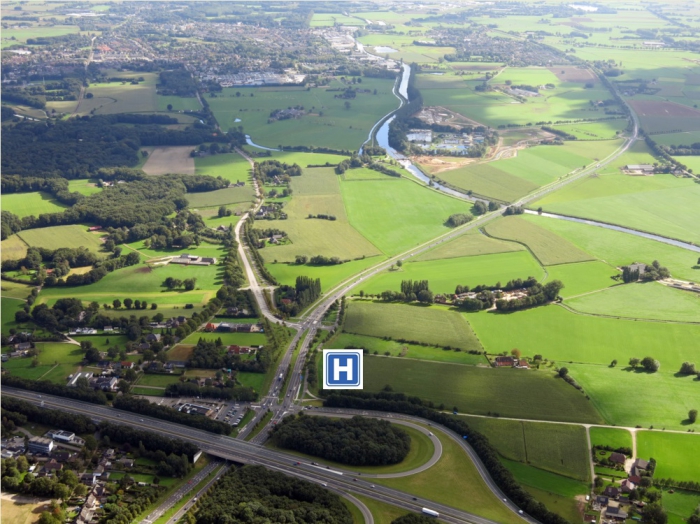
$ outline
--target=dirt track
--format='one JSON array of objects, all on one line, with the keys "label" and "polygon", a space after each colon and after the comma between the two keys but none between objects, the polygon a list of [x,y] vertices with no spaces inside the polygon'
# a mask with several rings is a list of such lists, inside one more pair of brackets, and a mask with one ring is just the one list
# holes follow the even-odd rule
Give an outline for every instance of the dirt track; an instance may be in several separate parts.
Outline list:
[{"label": "dirt track", "polygon": [[195,171],[194,159],[189,156],[194,146],[177,146],[175,147],[156,147],[150,154],[143,168],[144,172],[149,175],[161,175],[171,173],[194,175]]}]

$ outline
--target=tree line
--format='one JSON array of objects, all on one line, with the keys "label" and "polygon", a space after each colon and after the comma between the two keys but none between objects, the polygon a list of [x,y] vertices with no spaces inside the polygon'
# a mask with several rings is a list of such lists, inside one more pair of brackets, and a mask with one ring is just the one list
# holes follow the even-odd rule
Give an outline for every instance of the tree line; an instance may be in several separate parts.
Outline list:
[{"label": "tree line", "polygon": [[116,398],[113,403],[114,408],[180,424],[214,433],[227,435],[231,430],[230,425],[225,423],[216,421],[201,415],[191,415],[186,413],[180,412],[173,408],[166,406],[154,404],[146,400],[128,395]]},{"label": "tree line", "polygon": [[254,359],[243,359],[240,355],[228,354],[220,340],[216,341],[209,341],[200,338],[187,361],[187,366],[191,368],[216,369],[230,369],[238,371],[257,373],[266,373],[270,366],[272,361],[270,353],[270,349],[264,346],[256,351]]},{"label": "tree line", "polygon": [[258,395],[252,388],[243,386],[236,386],[234,385],[221,387],[215,386],[207,386],[201,387],[193,382],[177,382],[179,383],[170,384],[166,387],[165,392],[166,396],[208,398],[212,398],[228,400],[236,400],[246,402],[254,401],[258,399]]},{"label": "tree line", "polygon": [[307,276],[297,276],[295,286],[282,285],[274,290],[274,298],[277,309],[287,316],[295,316],[307,306],[320,297],[321,293],[321,281]]}]

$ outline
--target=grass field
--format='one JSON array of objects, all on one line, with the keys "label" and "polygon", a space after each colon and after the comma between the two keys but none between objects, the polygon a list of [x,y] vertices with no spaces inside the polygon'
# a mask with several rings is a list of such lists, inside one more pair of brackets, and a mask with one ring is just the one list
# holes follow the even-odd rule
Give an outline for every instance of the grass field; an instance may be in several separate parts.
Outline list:
[{"label": "grass field", "polygon": [[54,250],[63,247],[77,248],[82,246],[94,252],[98,252],[102,249],[101,233],[91,233],[87,231],[87,226],[81,225],[66,225],[41,228],[22,231],[17,234],[29,247],[40,247]]},{"label": "grass field", "polygon": [[700,462],[700,436],[691,434],[687,435],[646,431],[639,431],[637,435],[638,457],[645,458],[654,457],[657,462],[654,478],[670,478],[680,481],[686,480],[700,482],[700,470],[696,467]]},{"label": "grass field", "polygon": [[618,276],[619,272],[610,266],[600,261],[594,261],[571,264],[563,264],[547,267],[548,280],[553,280],[557,279],[563,282],[565,286],[560,292],[560,296],[567,298],[607,288],[618,283],[613,277]]},{"label": "grass field", "polygon": [[666,244],[624,233],[593,226],[526,214],[525,219],[551,231],[568,240],[584,251],[589,253],[598,259],[617,267],[630,264],[636,261],[642,261],[649,263],[654,260],[658,260],[671,271],[673,277],[694,281],[700,280],[700,266],[696,263],[698,258],[696,253]]},{"label": "grass field", "polygon": [[595,293],[567,301],[567,305],[578,311],[590,313],[634,318],[683,321],[700,323],[700,296],[696,293],[676,289],[654,282],[619,286],[599,293]]},{"label": "grass field", "polygon": [[157,73],[139,73],[145,79],[137,85],[125,84],[121,82],[93,83],[86,89],[86,93],[92,93],[93,98],[85,98],[79,103],[79,114],[87,114],[94,110],[95,114],[112,114],[128,112],[153,112],[158,111],[158,102],[156,92]]},{"label": "grass field", "polygon": [[541,354],[543,358],[555,361],[559,364],[578,362],[607,365],[614,359],[618,360],[621,366],[625,366],[630,358],[651,355],[660,360],[663,370],[669,372],[679,370],[682,362],[694,359],[696,342],[700,336],[700,326],[691,324],[676,324],[615,319],[576,314],[554,304],[508,314],[482,312],[465,314],[487,352],[497,354],[517,347],[526,357]]},{"label": "grass field", "polygon": [[[675,376],[680,365],[651,374],[639,371],[634,371],[626,367],[626,361],[621,361],[617,368],[610,368],[606,366],[578,364],[567,364],[571,376],[582,386],[594,405],[609,424],[622,425],[630,427],[638,426],[684,430],[689,428],[684,424],[690,409],[697,409],[697,383],[692,376]],[[629,398],[634,398],[634,406],[630,407]]]},{"label": "grass field", "polygon": [[[26,43],[26,39],[40,37],[50,37],[61,36],[80,32],[80,28],[75,25],[58,25],[54,26],[38,26],[14,29],[10,28],[4,30],[2,37],[2,48],[20,43]],[[9,40],[14,36],[16,40]]]},{"label": "grass field", "polygon": [[186,197],[191,208],[219,206],[223,205],[250,202],[254,200],[255,194],[253,186],[248,182],[244,187],[231,187],[213,191],[192,193],[188,193]]},{"label": "grass field", "polygon": [[101,192],[103,190],[96,186],[96,180],[92,179],[87,180],[81,179],[76,180],[69,180],[69,191],[74,192],[78,192],[84,195],[89,195]]},{"label": "grass field", "polygon": [[[440,439],[443,447],[443,454],[437,464],[422,473],[396,479],[376,479],[376,483],[388,486],[458,508],[504,524],[517,523],[519,519],[516,514],[507,509],[484,484],[473,463],[457,443],[440,431],[434,431],[435,436]],[[470,496],[463,496],[466,491]]]},{"label": "grass field", "polygon": [[[4,296],[0,300],[1,305],[0,309],[1,327],[3,334],[9,334],[9,329],[18,329],[26,324],[19,325],[15,321],[15,313],[24,307],[26,301],[14,298],[8,298]],[[25,325],[29,325],[33,326],[33,323],[28,323]],[[5,282],[3,282],[4,287]]]},{"label": "grass field", "polygon": [[495,238],[520,242],[526,245],[544,266],[593,260],[593,257],[559,236],[528,221],[518,216],[507,216],[490,223],[485,227],[485,231]]},{"label": "grass field", "polygon": [[663,493],[662,500],[662,505],[668,514],[669,518],[669,524],[681,524],[685,523],[687,518],[691,515],[700,504],[700,494],[693,492],[675,489],[671,494],[669,489]]},{"label": "grass field", "polygon": [[620,429],[600,427],[592,427],[590,430],[591,442],[593,446],[599,445],[604,446],[610,446],[615,449],[620,448],[627,448],[632,449],[633,445],[631,433],[625,429]]},{"label": "grass field", "polygon": [[552,372],[527,371],[511,369],[498,369],[411,360],[389,359],[369,356],[365,358],[364,385],[368,391],[378,391],[388,384],[392,386],[394,391],[408,393],[450,408],[456,405],[461,412],[479,414],[498,413],[502,416],[548,420],[601,422],[601,417],[583,395],[564,382],[554,378]]},{"label": "grass field", "polygon": [[385,254],[392,255],[424,242],[433,237],[449,230],[444,224],[451,214],[470,212],[467,203],[429,190],[409,180],[392,178],[383,181],[347,181],[341,183],[341,190],[349,221],[360,233]]},{"label": "grass field", "polygon": [[[408,514],[407,510],[401,509],[395,506],[367,497],[359,495],[353,495],[359,500],[370,510],[375,524],[391,524],[396,519],[404,515]],[[365,524],[365,519],[355,521],[355,524]]]},{"label": "grass field", "polygon": [[321,279],[322,289],[325,291],[329,290],[336,285],[368,267],[379,263],[384,258],[376,256],[359,260],[355,260],[338,265],[324,266],[314,266],[291,264],[266,264],[267,268],[280,284],[294,285],[297,276],[306,275]]},{"label": "grass field", "polygon": [[388,351],[392,357],[437,361],[442,362],[451,362],[474,365],[487,364],[486,356],[470,354],[464,351],[446,350],[442,348],[433,346],[423,346],[414,344],[400,343],[393,340],[385,340],[381,338],[344,332],[323,346],[330,348],[344,348],[365,349],[372,353],[376,352],[380,355],[384,355]]},{"label": "grass field", "polygon": [[201,157],[194,158],[195,166],[195,173],[198,174],[221,177],[233,183],[240,181],[247,182],[250,178],[250,165],[247,160],[237,153],[232,153]]},{"label": "grass field", "polygon": [[23,302],[31,291],[32,287],[28,285],[2,280],[1,283],[1,293],[2,297],[21,299]]},{"label": "grass field", "polygon": [[387,290],[400,291],[401,280],[428,280],[431,290],[437,293],[453,293],[456,285],[468,285],[472,287],[479,285],[494,285],[499,282],[504,285],[510,280],[516,278],[524,279],[530,276],[540,279],[544,276],[544,271],[531,254],[526,251],[511,252],[419,262],[407,262],[398,270],[384,270],[359,287],[367,293],[377,294]]},{"label": "grass field", "polygon": [[538,489],[564,497],[571,498],[575,496],[587,493],[589,489],[587,484],[564,476],[549,472],[533,466],[529,466],[520,462],[504,459],[503,462],[506,466],[514,475],[517,481],[528,487],[534,487]]},{"label": "grass field", "polygon": [[523,422],[490,418],[467,417],[467,421],[471,427],[485,435],[503,457],[539,468],[546,471],[581,481],[590,481],[589,455],[585,430],[582,426],[551,424],[532,422]]},{"label": "grass field", "polygon": [[344,328],[346,332],[379,337],[386,336],[396,339],[413,340],[443,346],[459,347],[464,350],[481,350],[481,345],[466,321],[459,313],[433,307],[365,302],[353,301],[348,308]]},{"label": "grass field", "polygon": [[440,179],[458,188],[469,191],[481,196],[505,202],[512,202],[536,189],[538,185],[522,178],[508,173],[496,167],[495,163],[487,163],[475,164],[443,172],[436,176]]},{"label": "grass field", "polygon": [[616,138],[618,132],[623,131],[628,125],[627,119],[623,118],[594,122],[583,122],[572,124],[563,124],[552,126],[556,129],[570,134],[575,136],[580,140],[600,140]]},{"label": "grass field", "polygon": [[11,212],[21,218],[28,216],[38,216],[42,214],[55,213],[59,213],[68,207],[55,200],[52,195],[44,192],[31,192],[29,193],[17,193],[3,194],[1,198],[1,205],[3,210]]},{"label": "grass field", "polygon": [[415,261],[424,261],[473,256],[516,251],[524,250],[523,246],[514,242],[507,242],[491,238],[477,231],[461,235],[451,241],[442,244],[438,247],[416,257]]},{"label": "grass field", "polygon": [[2,363],[2,369],[15,376],[35,380],[44,379],[64,385],[68,376],[76,371],[84,355],[79,346],[71,344],[59,343],[36,343],[39,350],[38,366],[32,367],[32,358],[14,358]]},{"label": "grass field", "polygon": [[19,236],[15,234],[0,242],[0,254],[2,261],[9,260],[17,260],[25,257],[27,253],[27,245]]}]

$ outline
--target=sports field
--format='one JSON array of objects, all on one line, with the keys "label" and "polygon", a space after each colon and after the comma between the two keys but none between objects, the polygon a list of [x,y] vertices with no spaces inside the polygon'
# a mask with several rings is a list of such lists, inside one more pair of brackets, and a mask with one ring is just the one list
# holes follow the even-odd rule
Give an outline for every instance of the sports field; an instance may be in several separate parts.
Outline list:
[{"label": "sports field", "polygon": [[525,244],[544,266],[593,260],[593,257],[557,235],[517,216],[508,216],[489,223],[484,229],[490,236],[500,239],[514,241]]},{"label": "sports field", "polygon": [[691,434],[686,435],[682,434],[663,433],[648,431],[639,431],[637,435],[638,457],[647,459],[652,457],[656,459],[657,463],[654,475],[655,478],[670,478],[680,481],[691,481],[700,482],[700,470],[696,467],[700,462],[700,436]]},{"label": "sports field", "polygon": [[499,282],[504,285],[511,279],[519,278],[524,279],[530,276],[540,279],[545,275],[543,269],[527,250],[478,256],[453,258],[421,262],[407,262],[398,270],[385,270],[358,287],[368,293],[377,294],[387,290],[400,291],[401,280],[428,280],[432,291],[436,293],[453,293],[456,285],[468,285],[472,287],[479,285],[495,285]]},{"label": "sports field", "polygon": [[454,406],[464,413],[483,414],[496,413],[506,417],[585,422],[602,422],[601,418],[591,403],[580,393],[560,379],[554,378],[554,372],[548,371],[485,368],[458,364],[395,359],[367,356],[365,360],[364,387],[369,391],[378,391],[390,384],[394,391],[410,394],[443,405],[448,409]]},{"label": "sports field", "polygon": [[29,247],[40,247],[54,250],[63,247],[77,248],[82,246],[94,252],[100,252],[102,248],[101,238],[104,234],[88,232],[88,227],[83,225],[68,225],[64,226],[55,226],[21,231],[17,234]]},{"label": "sports field", "polygon": [[514,242],[508,242],[492,238],[483,234],[477,230],[473,230],[437,247],[418,256],[414,260],[418,262],[451,258],[457,258],[490,254],[518,251],[525,249],[522,245]]},{"label": "sports field", "polygon": [[443,346],[458,347],[464,350],[482,350],[481,345],[465,319],[459,313],[438,308],[412,305],[378,303],[362,301],[353,301],[348,306],[344,329],[348,333],[380,337],[387,336],[397,340],[402,339]]},{"label": "sports field", "polygon": [[31,192],[29,193],[17,193],[3,194],[1,198],[1,205],[3,210],[11,212],[21,218],[27,216],[38,216],[42,214],[55,213],[59,213],[68,207],[55,200],[52,195],[44,192]]},{"label": "sports field", "polygon": [[599,445],[602,446],[610,446],[615,449],[620,448],[633,448],[632,437],[631,433],[626,429],[621,429],[598,427],[592,427],[590,430],[591,442],[593,446]]}]

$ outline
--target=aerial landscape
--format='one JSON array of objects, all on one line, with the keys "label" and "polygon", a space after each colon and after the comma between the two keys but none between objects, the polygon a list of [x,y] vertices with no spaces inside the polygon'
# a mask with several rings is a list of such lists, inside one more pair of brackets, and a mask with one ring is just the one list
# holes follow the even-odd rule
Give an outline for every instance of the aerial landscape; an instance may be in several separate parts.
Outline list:
[{"label": "aerial landscape", "polygon": [[[195,1],[3,0],[0,7],[1,188],[1,521],[10,524],[228,524],[232,523],[387,524],[453,523],[490,524],[700,524],[700,151],[700,4],[697,0],[565,2],[553,1]],[[359,368],[332,369],[327,350],[358,357]]]}]

